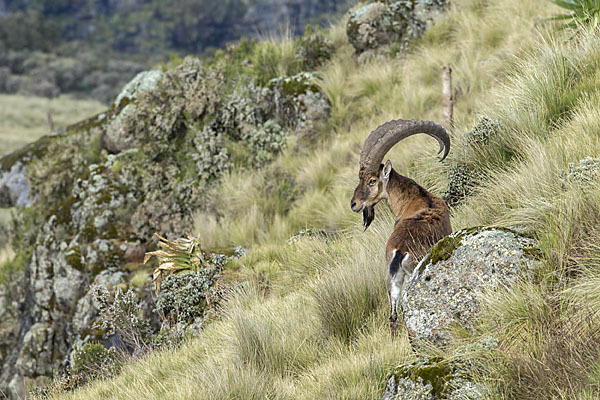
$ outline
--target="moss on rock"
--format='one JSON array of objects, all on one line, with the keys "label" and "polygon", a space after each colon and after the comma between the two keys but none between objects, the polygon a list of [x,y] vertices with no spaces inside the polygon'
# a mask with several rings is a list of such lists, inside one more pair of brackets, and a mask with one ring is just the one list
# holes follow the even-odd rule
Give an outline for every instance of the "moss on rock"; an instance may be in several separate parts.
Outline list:
[{"label": "moss on rock", "polygon": [[420,357],[412,363],[399,367],[394,371],[388,381],[384,400],[400,399],[439,400],[446,399],[479,400],[485,398],[486,391],[484,387],[473,382],[471,366],[459,360],[450,361],[441,357]]},{"label": "moss on rock", "polygon": [[435,16],[438,10],[443,10],[446,1],[434,1],[404,0],[399,1],[389,0],[378,0],[368,2],[357,7],[350,14],[346,26],[346,31],[348,39],[358,53],[387,47],[392,45],[397,53],[398,48],[406,48],[409,41],[420,36],[426,28],[427,22]]}]

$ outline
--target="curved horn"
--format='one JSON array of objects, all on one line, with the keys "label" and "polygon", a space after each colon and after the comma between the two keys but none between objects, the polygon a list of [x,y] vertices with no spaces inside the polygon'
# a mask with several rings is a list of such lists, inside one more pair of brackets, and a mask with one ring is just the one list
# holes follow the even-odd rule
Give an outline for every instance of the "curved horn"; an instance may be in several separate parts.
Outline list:
[{"label": "curved horn", "polygon": [[438,153],[444,152],[440,161],[445,159],[450,149],[450,139],[446,130],[441,126],[430,121],[425,121],[403,120],[399,119],[390,121],[381,125],[373,131],[370,134],[365,141],[360,156],[360,170],[374,174],[378,172],[379,166],[387,152],[397,143],[403,139],[418,133],[424,133],[436,138],[440,145],[440,149]]}]

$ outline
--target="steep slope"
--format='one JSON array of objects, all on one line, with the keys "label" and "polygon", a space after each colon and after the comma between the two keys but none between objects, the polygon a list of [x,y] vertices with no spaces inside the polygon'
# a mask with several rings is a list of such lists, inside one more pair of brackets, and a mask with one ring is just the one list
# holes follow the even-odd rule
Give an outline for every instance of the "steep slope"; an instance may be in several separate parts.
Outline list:
[{"label": "steep slope", "polygon": [[[126,367],[118,377],[93,384],[64,398],[341,398],[381,398],[386,378],[396,366],[415,360],[405,334],[393,342],[387,334],[382,248],[393,219],[380,205],[373,230],[361,233],[359,217],[349,211],[348,202],[355,178],[358,152],[366,133],[382,122],[398,117],[440,120],[439,66],[449,62],[455,70],[457,127],[448,164],[435,163],[433,143],[421,138],[411,139],[390,154],[396,168],[437,193],[458,194],[452,220],[455,229],[477,225],[511,225],[538,238],[545,261],[535,275],[510,291],[489,295],[482,315],[471,332],[461,331],[449,348],[423,350],[422,355],[458,354],[478,367],[479,378],[496,398],[596,398],[600,384],[597,371],[600,347],[593,327],[598,326],[599,304],[595,293],[599,277],[597,245],[600,201],[596,158],[600,150],[598,100],[600,51],[597,33],[581,34],[575,43],[547,29],[544,19],[551,11],[544,2],[481,1],[457,0],[445,16],[435,22],[412,53],[398,59],[355,62],[341,25],[328,32],[337,50],[332,60],[319,70],[319,85],[333,104],[317,149],[304,150],[289,146],[267,171],[231,171],[215,193],[220,200],[213,214],[201,213],[196,218],[196,229],[206,246],[241,244],[252,249],[233,266],[230,273],[249,282],[225,307],[223,318],[205,328],[201,335],[178,350],[157,352]],[[331,239],[304,238],[289,246],[285,240],[302,226],[313,226],[340,233]],[[282,176],[291,177],[293,195],[281,190]],[[490,336],[497,345],[487,350],[476,344]],[[488,117],[471,130],[481,115]]]}]

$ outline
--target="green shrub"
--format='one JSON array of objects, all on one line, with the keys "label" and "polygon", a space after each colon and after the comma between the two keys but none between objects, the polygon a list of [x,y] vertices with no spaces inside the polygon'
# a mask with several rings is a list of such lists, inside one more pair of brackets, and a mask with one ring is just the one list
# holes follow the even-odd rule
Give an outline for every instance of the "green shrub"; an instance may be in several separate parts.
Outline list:
[{"label": "green shrub", "polygon": [[0,284],[4,283],[8,280],[15,278],[16,274],[25,271],[31,254],[30,252],[20,252],[11,260],[0,264]]},{"label": "green shrub", "polygon": [[255,164],[260,166],[272,161],[274,157],[285,147],[287,136],[286,132],[276,122],[269,120],[262,125],[258,126],[258,128],[251,136],[249,140],[253,153],[253,159]]},{"label": "green shrub", "polygon": [[202,129],[198,129],[195,137],[193,143],[196,151],[192,153],[191,157],[195,162],[197,177],[204,181],[211,181],[221,176],[222,173],[228,169],[231,165],[228,152],[224,146],[224,142],[222,134],[213,130],[210,126],[206,126]]},{"label": "green shrub", "polygon": [[577,30],[583,27],[589,27],[596,30],[600,24],[600,1],[596,0],[549,0],[554,4],[568,11],[568,12],[554,16],[551,20],[561,21],[565,21],[561,27],[562,30],[568,28],[570,29]]},{"label": "green shrub", "polygon": [[333,43],[322,34],[317,27],[313,30],[312,25],[306,25],[304,36],[298,41],[296,55],[302,62],[306,69],[313,70],[317,68],[327,61],[330,60],[333,53]]},{"label": "green shrub", "polygon": [[156,305],[157,311],[161,312],[169,320],[175,323],[180,322],[185,324],[189,324],[193,322],[198,318],[203,317],[205,311],[210,307],[211,291],[214,284],[219,276],[215,270],[205,269],[198,273],[182,273],[169,275],[166,279],[161,282],[160,291]]},{"label": "green shrub", "polygon": [[95,323],[96,327],[102,330],[108,335],[119,334],[122,341],[135,356],[139,356],[146,353],[152,349],[151,334],[151,330],[149,322],[141,317],[141,309],[138,297],[134,290],[130,289],[124,292],[119,288],[116,289],[113,300],[111,300],[108,290],[102,286],[92,286],[92,293],[94,298],[94,302],[99,311],[99,315]]},{"label": "green shrub", "polygon": [[118,356],[115,348],[106,349],[101,343],[86,343],[81,347],[76,349],[73,354],[73,362],[71,366],[71,375],[78,375],[79,379],[85,382],[100,378],[109,378],[115,376],[120,372],[121,366],[121,361]]},{"label": "green shrub", "polygon": [[442,195],[449,207],[456,206],[469,196],[475,193],[482,176],[474,167],[464,163],[453,163],[447,172],[448,180],[448,184],[446,189]]},{"label": "green shrub", "polygon": [[471,145],[479,145],[481,146],[489,144],[490,139],[498,135],[500,127],[500,122],[497,120],[492,120],[486,116],[482,116],[478,121],[473,130],[466,135],[467,139],[467,143]]}]

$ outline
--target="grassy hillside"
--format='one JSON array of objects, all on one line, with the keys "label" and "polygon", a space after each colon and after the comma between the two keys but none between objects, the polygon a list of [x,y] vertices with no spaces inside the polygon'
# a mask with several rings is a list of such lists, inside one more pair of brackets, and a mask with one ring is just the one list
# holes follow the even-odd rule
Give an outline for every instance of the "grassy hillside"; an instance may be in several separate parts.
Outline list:
[{"label": "grassy hillside", "polygon": [[34,141],[51,130],[48,119],[48,113],[50,113],[54,126],[55,131],[94,115],[105,110],[105,106],[98,101],[76,99],[65,95],[52,99],[29,96],[0,94],[0,154],[8,153]]},{"label": "grassy hillside", "polygon": [[[200,336],[177,350],[158,352],[125,367],[119,376],[58,397],[74,399],[184,398],[273,399],[380,399],[386,378],[393,368],[416,358],[404,333],[392,341],[387,331],[387,303],[384,282],[383,246],[394,219],[384,204],[377,207],[375,224],[364,234],[360,228],[361,216],[350,212],[349,201],[355,183],[360,145],[370,130],[393,117],[441,120],[440,65],[448,63],[454,67],[456,127],[448,162],[436,162],[436,145],[428,138],[412,137],[389,153],[395,168],[440,195],[458,186],[469,196],[452,211],[453,230],[476,225],[508,225],[536,236],[544,255],[543,267],[530,279],[505,292],[488,296],[474,332],[460,332],[450,348],[422,350],[425,355],[458,354],[478,367],[478,379],[488,386],[492,398],[565,398],[594,399],[600,395],[600,343],[598,333],[600,306],[597,288],[600,283],[599,251],[600,187],[594,158],[580,164],[579,160],[600,155],[600,84],[600,33],[586,33],[569,42],[568,35],[553,32],[544,19],[556,11],[545,1],[500,0],[492,2],[456,0],[406,58],[355,62],[342,25],[333,26],[329,32],[337,50],[333,60],[319,71],[319,83],[332,102],[332,115],[327,125],[322,128],[317,149],[304,150],[291,143],[271,167],[261,171],[234,171],[225,177],[216,195],[220,218],[198,215],[195,227],[205,246],[243,245],[251,250],[230,268],[228,275],[246,281],[225,307],[222,319],[207,326]],[[334,233],[328,241],[314,236],[289,245],[286,239],[303,227],[318,227]],[[276,65],[284,70],[290,58],[288,41],[282,39]],[[498,123],[497,128],[471,131],[482,115]],[[475,345],[491,335],[499,345],[490,351]]]}]

